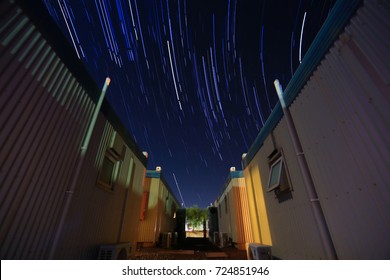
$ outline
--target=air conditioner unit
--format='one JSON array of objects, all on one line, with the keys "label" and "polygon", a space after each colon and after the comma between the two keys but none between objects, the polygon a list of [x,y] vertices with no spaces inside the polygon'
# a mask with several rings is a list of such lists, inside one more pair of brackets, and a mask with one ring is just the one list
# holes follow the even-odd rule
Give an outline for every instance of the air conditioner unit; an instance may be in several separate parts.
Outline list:
[{"label": "air conditioner unit", "polygon": [[221,232],[220,235],[220,243],[219,247],[221,248],[229,246],[228,245],[228,234],[223,232]]},{"label": "air conditioner unit", "polygon": [[162,235],[161,244],[162,248],[169,249],[172,247],[172,233],[170,232],[165,232],[160,234]]},{"label": "air conditioner unit", "polygon": [[131,243],[118,243],[120,244],[115,244],[101,245],[100,247],[98,259],[101,260],[127,260],[131,252]]},{"label": "air conditioner unit", "polygon": [[248,250],[248,259],[253,260],[270,260],[272,259],[272,255],[271,246],[262,244],[254,243],[249,243]]}]

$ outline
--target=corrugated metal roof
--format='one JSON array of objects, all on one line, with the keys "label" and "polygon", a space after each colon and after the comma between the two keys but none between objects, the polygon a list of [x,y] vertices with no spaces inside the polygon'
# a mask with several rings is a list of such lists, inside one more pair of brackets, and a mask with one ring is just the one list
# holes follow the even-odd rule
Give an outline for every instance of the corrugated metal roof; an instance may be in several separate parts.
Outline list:
[{"label": "corrugated metal roof", "polygon": [[[302,62],[288,84],[284,92],[284,95],[286,106],[289,106],[300,92],[329,49],[355,13],[362,1],[360,0],[339,0],[336,3],[307,52]],[[266,122],[253,143],[243,161],[244,168],[249,164],[262,145],[268,135],[272,132],[283,116],[282,109],[279,101],[274,108]]]}]

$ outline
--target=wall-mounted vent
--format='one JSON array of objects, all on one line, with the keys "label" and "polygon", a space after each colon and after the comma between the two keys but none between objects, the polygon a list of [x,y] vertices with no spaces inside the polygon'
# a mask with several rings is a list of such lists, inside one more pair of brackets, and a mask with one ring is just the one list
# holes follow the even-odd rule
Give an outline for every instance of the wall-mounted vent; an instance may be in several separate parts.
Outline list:
[{"label": "wall-mounted vent", "polygon": [[119,158],[121,157],[123,151],[124,143],[120,135],[115,131],[114,132],[112,135],[111,140],[109,146],[110,150]]}]

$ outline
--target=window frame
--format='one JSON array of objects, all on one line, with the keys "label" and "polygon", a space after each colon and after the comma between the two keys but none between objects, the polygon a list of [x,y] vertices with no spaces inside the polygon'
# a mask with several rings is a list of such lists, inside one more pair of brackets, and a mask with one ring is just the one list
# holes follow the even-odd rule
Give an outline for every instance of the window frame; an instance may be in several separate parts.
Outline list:
[{"label": "window frame", "polygon": [[[281,186],[282,173],[284,166],[284,162],[282,154],[280,154],[282,153],[278,154],[278,158],[272,163],[270,167],[270,171],[267,186],[267,191],[269,192]],[[277,182],[270,186],[274,167],[280,163],[281,164],[277,175]]]},{"label": "window frame", "polygon": [[[97,180],[97,185],[102,188],[109,191],[114,191],[115,185],[116,187],[120,166],[120,160],[116,157],[112,155],[108,150],[104,155],[103,159],[99,172]],[[100,179],[103,172],[104,160],[105,162],[106,158],[113,163],[113,168],[111,172],[111,182],[109,183],[106,182]]]},{"label": "window frame", "polygon": [[[291,192],[293,189],[292,182],[290,178],[289,172],[285,156],[282,149],[278,150],[274,150],[270,155],[268,158],[269,168],[270,173],[269,174],[267,186],[267,192],[276,191],[277,193],[286,192]],[[277,183],[274,184],[270,186],[272,176],[272,172],[274,167],[279,164],[280,162],[281,164],[280,169],[279,171]]]}]

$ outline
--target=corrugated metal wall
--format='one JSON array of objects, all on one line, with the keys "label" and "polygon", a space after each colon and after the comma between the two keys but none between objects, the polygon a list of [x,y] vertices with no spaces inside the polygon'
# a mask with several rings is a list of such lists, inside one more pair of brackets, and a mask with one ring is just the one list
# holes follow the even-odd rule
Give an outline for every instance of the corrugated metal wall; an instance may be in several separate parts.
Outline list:
[{"label": "corrugated metal wall", "polygon": [[[292,104],[290,110],[295,124],[338,256],[342,259],[388,259],[390,255],[390,191],[390,113],[389,109],[390,51],[389,5],[383,1],[365,1],[344,32],[335,43]],[[246,182],[251,184],[248,191],[252,217],[263,213],[261,203],[256,197],[256,188],[260,188],[263,193],[272,238],[273,254],[283,259],[318,259],[327,257],[324,252],[310,205],[284,118],[283,117],[245,169]],[[276,198],[274,192],[265,192],[269,175],[268,157],[274,148],[283,150],[293,189],[292,198],[281,202]],[[260,239],[259,228],[268,224],[258,222],[253,231],[256,239]]]},{"label": "corrugated metal wall", "polygon": [[232,189],[235,203],[236,225],[237,232],[236,236],[236,240],[232,240],[238,244],[239,249],[245,249],[245,244],[248,243],[253,242],[252,233],[251,222],[249,212],[248,200],[246,191],[245,182],[243,178],[241,179],[244,185],[238,186],[233,186]]},{"label": "corrugated metal wall", "polygon": [[138,242],[153,243],[158,242],[158,237],[156,233],[158,226],[158,213],[159,205],[161,202],[159,198],[160,194],[159,182],[159,178],[149,178],[147,177],[145,181],[146,182],[145,186],[144,191],[149,191],[149,196],[148,200],[147,209],[145,212],[145,220],[141,221],[139,227]]},{"label": "corrugated metal wall", "polygon": [[[286,259],[322,259],[326,258],[319,234],[303,182],[294,150],[290,139],[285,121],[283,118],[271,134],[266,140],[262,147],[247,167],[246,176],[246,181],[253,181],[252,186],[252,192],[248,194],[249,202],[253,200],[251,216],[257,217],[258,222],[257,225],[252,225],[255,242],[272,245],[272,252],[275,257]],[[267,187],[269,175],[269,163],[268,158],[274,149],[278,150],[282,149],[284,154],[284,159],[288,169],[292,183],[293,190],[292,195],[293,198],[280,203],[274,192],[267,192]],[[263,200],[260,194],[261,191],[263,194]],[[256,196],[252,198],[253,192]]]},{"label": "corrugated metal wall", "polygon": [[145,213],[145,218],[140,224],[138,238],[138,242],[154,244],[159,241],[160,232],[174,232],[176,223],[172,210],[177,210],[179,206],[163,181],[160,177],[156,178],[147,176],[144,191],[149,191],[148,207]]},{"label": "corrugated metal wall", "polygon": [[[234,205],[234,200],[233,202],[234,197],[230,194],[231,187],[230,182],[229,184],[223,193],[218,199],[215,205],[218,209],[218,222],[219,232],[222,233],[228,233],[228,237],[232,238],[232,224],[234,224],[234,221],[236,217],[233,212],[232,205]],[[233,213],[233,215],[230,214]]]},{"label": "corrugated metal wall", "polygon": [[[249,212],[248,200],[244,178],[231,178],[226,188],[215,204],[216,208],[220,206],[221,211],[218,214],[218,226],[220,232],[226,232],[233,242],[237,243],[239,249],[245,249],[245,244],[253,241],[250,217]],[[225,207],[227,202],[227,208]]]},{"label": "corrugated metal wall", "polygon": [[[133,251],[136,247],[139,224],[139,213],[141,204],[143,175],[145,167],[127,146],[121,162],[117,180],[113,190],[100,187],[97,181],[106,151],[109,147],[113,133],[112,126],[101,117],[92,137],[97,140],[91,143],[79,181],[66,222],[66,226],[56,255],[61,258],[72,259],[91,259],[96,258],[100,245],[131,242]],[[97,158],[101,158],[98,166],[93,166]]]},{"label": "corrugated metal wall", "polygon": [[390,89],[390,40],[390,6],[383,1],[365,1],[340,38],[332,48],[295,101],[290,107],[307,159],[339,258],[346,259],[370,259],[390,257],[390,166]]},{"label": "corrugated metal wall", "polygon": [[[62,212],[64,199],[80,154],[80,147],[95,106],[85,88],[62,61],[56,52],[38,29],[18,6],[7,1],[1,1],[0,34],[0,204],[0,258],[5,259],[43,259],[48,258],[58,220]],[[127,148],[118,183],[114,191],[110,194],[96,186],[98,172],[109,141],[113,133],[113,127],[100,114],[87,154],[81,177],[78,183],[57,252],[54,258],[96,258],[99,244],[123,241],[136,241],[136,224],[138,220],[144,164]],[[136,167],[132,181],[132,191],[126,193],[125,187],[129,185],[128,177],[131,158]],[[133,203],[127,205],[125,220],[129,219],[123,227],[120,222],[125,198],[125,193]],[[138,212],[134,224],[130,224],[134,212]]]},{"label": "corrugated metal wall", "polygon": [[253,242],[259,243],[261,244],[272,245],[272,241],[270,233],[268,218],[263,192],[263,181],[262,174],[260,174],[258,163],[259,163],[260,154],[258,153],[255,158],[253,160],[244,170],[245,179],[247,191],[248,204],[249,208],[249,212],[251,223]]}]

